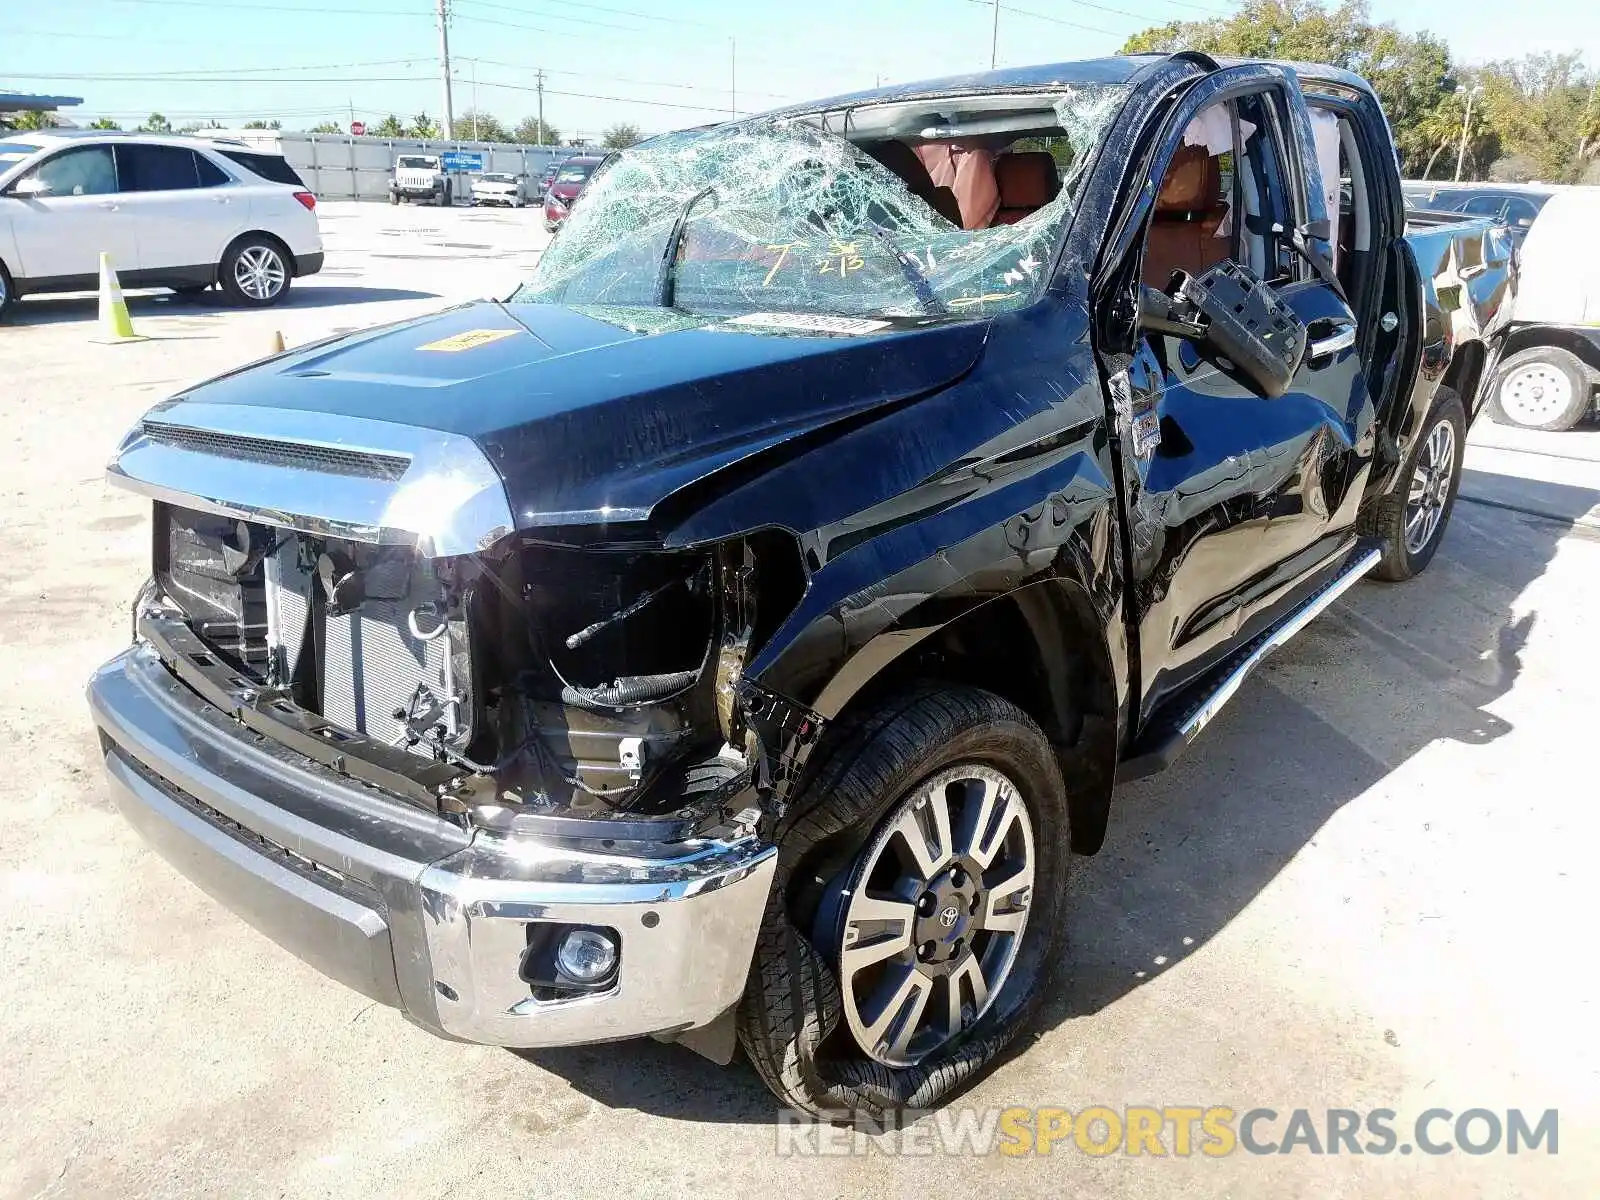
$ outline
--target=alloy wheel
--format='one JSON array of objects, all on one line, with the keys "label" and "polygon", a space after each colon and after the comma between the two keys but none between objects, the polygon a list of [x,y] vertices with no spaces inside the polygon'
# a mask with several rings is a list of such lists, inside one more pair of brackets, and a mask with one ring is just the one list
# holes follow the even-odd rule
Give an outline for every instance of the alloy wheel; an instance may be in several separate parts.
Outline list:
[{"label": "alloy wheel", "polygon": [[971,1027],[990,1008],[1011,972],[1027,923],[1035,866],[1032,824],[1026,802],[1010,778],[988,766],[972,763],[949,768],[923,784],[891,814],[862,857],[844,905],[838,961],[846,1021],[860,1048],[875,1060],[893,1067],[913,1066]]},{"label": "alloy wheel", "polygon": [[1456,439],[1454,429],[1449,421],[1439,421],[1429,433],[1415,463],[1405,513],[1404,538],[1407,552],[1418,555],[1428,544],[1438,529],[1449,500],[1456,459]]},{"label": "alloy wheel", "polygon": [[242,292],[254,300],[265,301],[273,299],[284,287],[288,274],[281,256],[272,247],[258,244],[249,246],[239,253],[234,269],[235,281]]},{"label": "alloy wheel", "polygon": [[1501,382],[1499,397],[1500,408],[1512,421],[1525,426],[1540,426],[1549,423],[1567,410],[1572,400],[1572,383],[1563,371],[1546,362],[1528,362],[1514,371]]}]

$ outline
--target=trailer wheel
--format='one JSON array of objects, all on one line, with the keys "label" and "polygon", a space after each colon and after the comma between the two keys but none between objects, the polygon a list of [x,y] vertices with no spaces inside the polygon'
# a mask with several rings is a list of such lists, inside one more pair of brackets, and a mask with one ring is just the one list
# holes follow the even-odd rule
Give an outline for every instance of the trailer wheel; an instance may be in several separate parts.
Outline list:
[{"label": "trailer wheel", "polygon": [[1592,386],[1590,368],[1574,354],[1560,347],[1540,346],[1521,351],[1506,361],[1498,372],[1491,403],[1491,415],[1497,422],[1540,431],[1562,431],[1572,428],[1587,415],[1592,406]]},{"label": "trailer wheel", "polygon": [[903,1110],[938,1104],[987,1069],[1033,1015],[1062,951],[1065,876],[1069,836],[1065,791],[1054,753],[1039,727],[1013,703],[975,688],[918,689],[834,730],[817,753],[825,756],[778,833],[779,863],[738,1019],[739,1040],[762,1079],[784,1103],[824,1119],[882,1124]]}]

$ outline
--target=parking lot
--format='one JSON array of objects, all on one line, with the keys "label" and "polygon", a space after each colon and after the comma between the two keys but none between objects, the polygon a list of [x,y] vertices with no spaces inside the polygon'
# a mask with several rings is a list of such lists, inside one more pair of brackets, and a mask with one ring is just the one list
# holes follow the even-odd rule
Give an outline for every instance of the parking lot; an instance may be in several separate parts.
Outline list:
[{"label": "parking lot", "polygon": [[142,343],[96,345],[94,296],[25,300],[0,332],[4,614],[0,621],[0,810],[0,1063],[0,1195],[557,1195],[946,1194],[1324,1197],[1386,1193],[1437,1197],[1586,1194],[1600,1169],[1600,1051],[1587,926],[1600,895],[1591,853],[1600,838],[1592,748],[1600,728],[1600,429],[1529,435],[1478,423],[1453,524],[1429,572],[1411,585],[1362,584],[1268,663],[1173,771],[1120,791],[1105,851],[1075,864],[1069,961],[1025,1048],[954,1102],[957,1107],[1133,1105],[1396,1110],[1401,1128],[1426,1108],[1559,1111],[1559,1153],[1092,1157],[1064,1145],[1049,1157],[780,1156],[774,1101],[745,1066],[720,1070],[685,1050],[646,1042],[522,1054],[440,1041],[314,972],[215,904],[144,847],[108,801],[82,687],[92,669],[128,641],[129,604],[149,565],[147,503],[106,487],[101,471],[117,440],[144,408],[193,381],[265,355],[279,332],[290,346],[481,296],[504,295],[546,242],[538,213],[323,204],[327,265],[278,308],[246,312],[154,292],[129,298]]}]

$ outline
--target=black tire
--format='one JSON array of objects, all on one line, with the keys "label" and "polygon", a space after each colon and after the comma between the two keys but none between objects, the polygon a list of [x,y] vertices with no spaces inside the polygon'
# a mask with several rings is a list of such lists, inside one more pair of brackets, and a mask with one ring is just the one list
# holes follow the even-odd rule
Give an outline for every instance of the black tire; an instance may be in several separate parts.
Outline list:
[{"label": "black tire", "polygon": [[[1430,413],[1420,427],[1391,493],[1380,498],[1363,514],[1359,526],[1360,533],[1380,543],[1383,557],[1373,573],[1377,578],[1393,582],[1409,580],[1422,572],[1431,561],[1446,531],[1460,485],[1467,428],[1463,404],[1452,390],[1440,386]],[[1413,488],[1431,440],[1442,424],[1448,427],[1453,453],[1448,477],[1434,483],[1427,499],[1430,506],[1437,502],[1437,518],[1425,539],[1415,546],[1407,542],[1408,521],[1415,513],[1412,500]]]},{"label": "black tire", "polygon": [[1540,346],[1521,351],[1505,361],[1498,370],[1490,403],[1491,416],[1497,423],[1541,431],[1564,431],[1578,424],[1593,408],[1593,376],[1587,364],[1566,349],[1553,346]]},{"label": "black tire", "polygon": [[[1034,1013],[1062,952],[1066,862],[1070,842],[1065,791],[1055,755],[1039,727],[1017,707],[996,695],[967,687],[915,690],[835,728],[817,751],[820,761],[776,835],[780,857],[737,1022],[740,1043],[763,1081],[787,1105],[828,1120],[885,1123],[902,1111],[936,1105],[988,1069]],[[1033,828],[1034,873],[1027,918],[1014,960],[991,1005],[965,1030],[913,1066],[888,1066],[863,1052],[845,1021],[836,961],[816,944],[817,915],[834,889],[817,881],[842,879],[891,814],[932,776],[958,763],[997,769],[1012,781],[1028,809]]]},{"label": "black tire", "polygon": [[[289,293],[293,276],[293,260],[283,245],[275,239],[262,234],[247,234],[234,242],[224,254],[218,273],[219,286],[232,303],[245,307],[269,307],[282,301]],[[241,282],[241,262],[276,262],[276,289],[257,294],[252,285]]]},{"label": "black tire", "polygon": [[4,263],[0,261],[0,321],[5,320],[15,302],[15,292],[11,277]]}]

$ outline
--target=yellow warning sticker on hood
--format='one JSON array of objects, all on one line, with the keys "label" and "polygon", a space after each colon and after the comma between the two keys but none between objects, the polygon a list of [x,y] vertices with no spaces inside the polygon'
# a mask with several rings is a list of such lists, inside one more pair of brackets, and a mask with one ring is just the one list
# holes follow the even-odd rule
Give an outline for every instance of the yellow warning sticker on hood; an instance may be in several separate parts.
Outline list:
[{"label": "yellow warning sticker on hood", "polygon": [[515,329],[501,328],[470,330],[419,346],[417,350],[454,353],[477,348],[486,344],[516,335],[519,331]]}]

